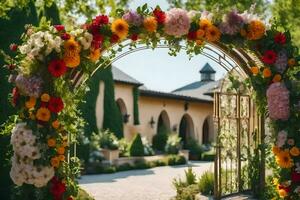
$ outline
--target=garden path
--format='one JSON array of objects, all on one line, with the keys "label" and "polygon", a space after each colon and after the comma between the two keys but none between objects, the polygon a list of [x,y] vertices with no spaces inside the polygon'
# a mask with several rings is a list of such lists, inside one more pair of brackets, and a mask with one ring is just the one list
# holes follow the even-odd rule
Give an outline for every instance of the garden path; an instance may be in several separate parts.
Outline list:
[{"label": "garden path", "polygon": [[[172,180],[179,177],[184,178],[184,170],[187,170],[188,165],[182,165],[178,166],[170,166],[158,167],[150,169],[140,170],[135,170],[120,172],[114,174],[94,175],[88,175],[84,176],[79,180],[80,186],[84,189],[97,200],[170,200],[170,198],[176,195],[176,192],[172,185]],[[193,166],[193,171],[197,174],[197,178],[204,172],[208,170],[213,171],[213,162],[190,162],[189,166]]]}]

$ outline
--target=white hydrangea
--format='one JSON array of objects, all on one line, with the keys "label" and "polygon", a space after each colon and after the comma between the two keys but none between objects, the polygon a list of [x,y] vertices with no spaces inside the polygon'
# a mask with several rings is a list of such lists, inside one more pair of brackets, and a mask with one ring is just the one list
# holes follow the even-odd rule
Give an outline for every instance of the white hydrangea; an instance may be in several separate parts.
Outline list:
[{"label": "white hydrangea", "polygon": [[20,52],[23,54],[30,55],[37,58],[42,59],[43,57],[49,55],[54,49],[58,54],[61,50],[61,46],[63,41],[60,37],[55,35],[51,32],[47,31],[39,31],[37,32],[32,34],[25,44],[19,47]]},{"label": "white hydrangea", "polygon": [[22,185],[23,183],[35,185],[33,186],[38,187],[42,187],[46,185],[51,179],[54,175],[54,169],[49,166],[35,166],[33,161],[41,157],[39,145],[37,143],[37,139],[35,135],[33,135],[32,130],[27,127],[25,123],[18,123],[12,131],[11,142],[14,151],[14,155],[12,158],[12,167],[10,173],[11,178],[16,185]]}]

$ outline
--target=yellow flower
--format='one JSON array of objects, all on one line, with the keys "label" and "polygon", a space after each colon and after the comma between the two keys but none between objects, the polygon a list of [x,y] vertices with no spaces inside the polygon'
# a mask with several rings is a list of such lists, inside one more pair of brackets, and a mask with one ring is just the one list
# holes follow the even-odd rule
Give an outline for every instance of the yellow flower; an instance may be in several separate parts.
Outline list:
[{"label": "yellow flower", "polygon": [[279,185],[279,181],[278,178],[273,178],[273,182],[274,186],[278,186]]},{"label": "yellow flower", "polygon": [[50,95],[46,93],[45,93],[41,95],[41,101],[46,102],[48,102],[50,99]]},{"label": "yellow flower", "polygon": [[290,153],[292,156],[296,156],[295,157],[300,155],[300,151],[299,148],[295,147],[293,147],[290,149]]},{"label": "yellow flower", "polygon": [[60,161],[65,161],[65,156],[64,155],[60,155],[58,156]]},{"label": "yellow flower", "polygon": [[73,39],[75,38],[71,38],[65,42],[64,45],[65,52],[64,53],[63,59],[67,66],[71,68],[73,68],[77,67],[80,63],[80,54],[79,56],[80,50],[80,45]]},{"label": "yellow flower", "polygon": [[210,21],[207,19],[201,19],[199,22],[200,29],[204,30],[204,31],[208,30],[206,29],[212,25],[211,21]]},{"label": "yellow flower", "polygon": [[284,189],[280,189],[278,192],[278,193],[280,197],[280,198],[284,198],[288,195],[286,191]]},{"label": "yellow flower", "polygon": [[56,140],[53,138],[49,138],[47,141],[48,147],[55,147],[56,145]]},{"label": "yellow flower", "polygon": [[146,19],[145,17],[143,24],[146,30],[151,33],[156,32],[157,28],[157,21],[155,17],[147,17]]},{"label": "yellow flower", "polygon": [[91,48],[89,57],[92,62],[94,62],[98,61],[99,57],[100,59],[101,54],[100,49],[92,49]]},{"label": "yellow flower", "polygon": [[296,60],[293,58],[292,58],[288,60],[288,66],[291,67],[295,65],[296,65]]},{"label": "yellow flower", "polygon": [[207,26],[205,37],[207,41],[211,42],[215,42],[220,40],[221,34],[220,30],[216,27],[217,26],[212,25],[208,27]]},{"label": "yellow flower", "polygon": [[255,20],[251,21],[247,28],[248,28],[247,35],[247,39],[252,40],[257,40],[262,38],[265,33],[265,25],[259,20]]},{"label": "yellow flower", "polygon": [[282,78],[280,74],[276,74],[273,78],[273,80],[271,81],[275,82],[273,83],[280,82]]},{"label": "yellow flower", "polygon": [[265,78],[267,78],[271,77],[272,73],[270,69],[269,68],[265,68],[263,71],[263,77]]},{"label": "yellow flower", "polygon": [[65,152],[65,148],[62,146],[57,148],[57,153],[61,155],[63,155]]},{"label": "yellow flower", "polygon": [[60,122],[57,120],[56,120],[52,122],[52,126],[54,129],[58,129],[60,125]]},{"label": "yellow flower", "polygon": [[27,101],[25,103],[26,108],[29,109],[34,108],[34,107],[36,104],[36,98],[34,97],[29,97],[31,98]]},{"label": "yellow flower", "polygon": [[293,166],[293,162],[291,158],[288,150],[284,150],[277,154],[276,159],[276,161],[281,168],[291,168]]},{"label": "yellow flower", "polygon": [[272,151],[274,155],[278,155],[281,151],[281,149],[277,146],[273,146],[272,149]]},{"label": "yellow flower", "polygon": [[111,31],[119,37],[121,41],[127,37],[129,30],[129,26],[127,22],[123,19],[118,19],[114,21],[111,26]]},{"label": "yellow flower", "polygon": [[60,162],[60,161],[59,157],[55,157],[51,158],[51,162],[50,160],[52,166],[56,168],[59,166]]},{"label": "yellow flower", "polygon": [[46,122],[48,122],[50,120],[51,114],[49,110],[46,108],[42,107],[38,109],[36,114],[36,118],[41,121]]},{"label": "yellow flower", "polygon": [[251,71],[253,75],[257,75],[259,72],[259,68],[257,66],[253,66],[252,68],[251,66]]}]

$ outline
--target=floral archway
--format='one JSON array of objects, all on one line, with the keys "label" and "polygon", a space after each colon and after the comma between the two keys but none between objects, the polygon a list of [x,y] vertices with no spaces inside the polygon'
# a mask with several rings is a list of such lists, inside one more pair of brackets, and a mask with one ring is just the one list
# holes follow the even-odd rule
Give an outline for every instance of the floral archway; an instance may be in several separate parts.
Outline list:
[{"label": "floral archway", "polygon": [[[272,121],[273,130],[277,139],[273,149],[280,172],[277,186],[280,197],[288,199],[297,199],[300,195],[300,140],[297,136],[300,127],[295,123],[299,120],[298,111],[297,73],[299,69],[299,58],[297,50],[292,44],[290,35],[288,31],[282,32],[278,30],[275,23],[267,23],[254,14],[249,12],[239,13],[234,10],[221,17],[216,13],[189,11],[178,8],[174,8],[165,12],[158,7],[151,9],[145,5],[134,11],[118,11],[119,18],[111,19],[105,15],[100,15],[80,27],[74,27],[68,30],[62,25],[52,25],[44,23],[38,27],[27,26],[22,38],[23,43],[19,45],[13,44],[10,48],[17,53],[14,59],[8,59],[11,74],[10,81],[16,85],[12,93],[12,103],[18,110],[18,121],[12,132],[11,142],[13,147],[14,153],[12,160],[11,178],[16,185],[36,190],[35,194],[41,199],[73,199],[77,196],[78,187],[75,179],[79,172],[79,161],[68,153],[71,144],[75,142],[78,123],[75,119],[79,112],[76,107],[80,101],[80,95],[84,94],[84,87],[80,87],[81,83],[103,64],[114,57],[116,52],[111,47],[118,44],[122,50],[121,42],[127,39],[131,40],[131,48],[135,48],[137,44],[143,43],[154,48],[162,38],[170,47],[170,54],[175,55],[180,49],[179,44],[184,42],[187,47],[187,53],[191,55],[200,54],[206,43],[229,49],[241,49],[243,56],[247,56],[250,51],[256,59],[242,68],[249,77],[250,84],[256,91],[255,95],[261,113],[268,113]],[[109,57],[101,56],[105,50],[111,53]]]}]

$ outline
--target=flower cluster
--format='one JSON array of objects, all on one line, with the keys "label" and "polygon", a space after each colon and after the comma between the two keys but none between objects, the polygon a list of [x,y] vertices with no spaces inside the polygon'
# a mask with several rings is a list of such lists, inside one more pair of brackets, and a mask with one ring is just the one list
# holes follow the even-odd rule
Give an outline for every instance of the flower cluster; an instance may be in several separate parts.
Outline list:
[{"label": "flower cluster", "polygon": [[41,156],[37,141],[36,136],[33,135],[32,130],[27,127],[25,123],[18,123],[12,132],[11,141],[14,151],[14,155],[12,159],[12,167],[10,173],[12,179],[16,185],[22,185],[23,183],[35,185],[37,187],[41,187],[46,186],[49,181],[54,175],[54,169],[49,166],[40,166],[42,165],[37,166],[33,165],[33,161],[39,159]]},{"label": "flower cluster", "polygon": [[190,20],[188,16],[188,12],[182,9],[178,8],[173,8],[166,13],[165,30],[166,34],[177,37],[179,37],[187,34],[190,28]]}]

